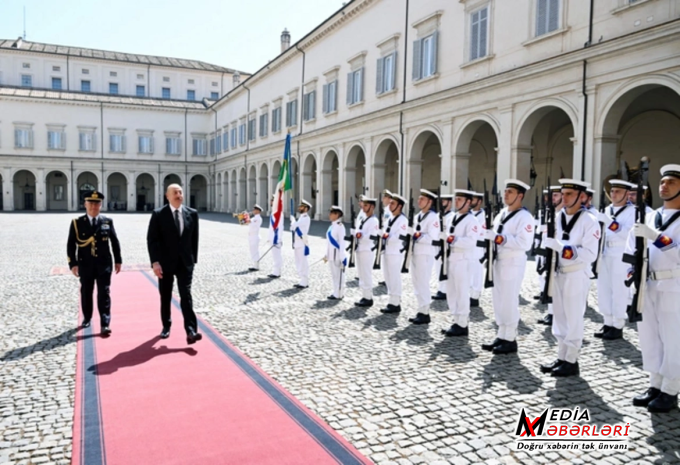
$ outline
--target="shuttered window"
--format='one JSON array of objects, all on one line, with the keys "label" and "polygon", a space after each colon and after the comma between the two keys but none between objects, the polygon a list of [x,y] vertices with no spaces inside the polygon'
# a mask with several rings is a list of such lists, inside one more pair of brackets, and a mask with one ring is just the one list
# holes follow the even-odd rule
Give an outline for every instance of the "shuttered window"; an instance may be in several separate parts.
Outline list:
[{"label": "shuttered window", "polygon": [[396,79],[396,63],[397,53],[396,51],[377,60],[376,69],[376,94],[380,95],[381,94],[395,89]]},{"label": "shuttered window", "polygon": [[303,120],[308,121],[312,120],[316,118],[316,91],[312,91],[303,95]]},{"label": "shuttered window", "polygon": [[439,34],[436,30],[433,34],[414,41],[413,46],[414,50],[413,67],[413,80],[420,80],[435,75],[438,70],[438,38]]},{"label": "shuttered window", "polygon": [[322,111],[325,115],[337,111],[337,87],[339,81],[335,80],[323,86],[323,94]]},{"label": "shuttered window", "polygon": [[484,57],[487,55],[488,25],[488,7],[485,7],[471,14],[471,26],[470,49],[470,61]]},{"label": "shuttered window", "polygon": [[364,69],[363,67],[347,74],[347,104],[352,105],[357,103],[363,101],[363,96],[364,78],[363,80],[364,73]]},{"label": "shuttered window", "polygon": [[536,16],[537,20],[536,27],[536,36],[540,36],[547,33],[557,30],[559,26],[559,12],[560,4],[559,0],[537,0],[537,7]]}]

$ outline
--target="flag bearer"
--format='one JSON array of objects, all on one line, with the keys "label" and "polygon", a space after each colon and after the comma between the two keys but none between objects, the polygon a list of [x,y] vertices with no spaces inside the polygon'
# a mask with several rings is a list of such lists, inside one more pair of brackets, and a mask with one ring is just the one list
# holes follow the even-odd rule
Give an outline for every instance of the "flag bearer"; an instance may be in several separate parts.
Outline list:
[{"label": "flag bearer", "polygon": [[328,296],[328,300],[340,300],[344,297],[345,275],[345,268],[347,264],[345,244],[344,240],[346,232],[345,227],[342,221],[343,212],[340,206],[333,205],[330,209],[329,218],[331,222],[327,232],[327,251],[324,259],[329,263],[331,271],[332,287],[332,294]]}]

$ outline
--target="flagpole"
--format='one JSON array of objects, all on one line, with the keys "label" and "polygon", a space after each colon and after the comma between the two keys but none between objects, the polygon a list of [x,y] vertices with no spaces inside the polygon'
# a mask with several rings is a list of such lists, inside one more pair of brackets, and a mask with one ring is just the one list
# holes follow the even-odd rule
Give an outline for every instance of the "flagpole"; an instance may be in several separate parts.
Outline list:
[{"label": "flagpole", "polygon": [[[290,128],[287,133],[287,139],[289,158],[290,156],[289,165],[289,173],[288,171],[290,182],[290,190],[293,191],[292,161],[292,150],[290,146]],[[293,192],[291,192],[290,201],[290,213],[291,219],[295,215],[294,206],[294,199]],[[291,228],[292,238],[291,245],[293,249],[295,248],[294,244],[295,240],[295,232],[292,228],[292,223]]]}]

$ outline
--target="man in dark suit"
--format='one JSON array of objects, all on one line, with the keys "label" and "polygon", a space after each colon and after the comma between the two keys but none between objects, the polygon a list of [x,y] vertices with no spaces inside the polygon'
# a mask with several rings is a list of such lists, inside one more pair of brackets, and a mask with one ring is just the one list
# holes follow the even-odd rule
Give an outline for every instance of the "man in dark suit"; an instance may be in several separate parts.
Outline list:
[{"label": "man in dark suit", "polygon": [[[112,270],[115,261],[115,272],[120,273],[122,262],[120,246],[114,227],[112,219],[99,214],[104,195],[97,191],[90,191],[85,197],[86,215],[73,219],[71,223],[67,245],[68,262],[72,273],[81,280],[81,303],[83,314],[83,328],[89,327],[93,312],[93,294],[95,282],[97,286],[97,302],[101,326],[101,334],[106,337],[111,334],[110,323],[111,317],[110,310],[111,306],[110,289]],[[113,261],[111,255],[111,248],[113,252]]]},{"label": "man in dark suit", "polygon": [[171,303],[174,278],[176,275],[180,297],[180,302],[188,344],[192,344],[203,338],[197,331],[197,319],[193,309],[191,289],[194,266],[197,260],[199,233],[199,219],[196,211],[183,205],[183,188],[177,184],[170,184],[165,194],[169,204],[155,210],[152,214],[147,235],[147,246],[154,273],[158,278],[161,301],[161,316],[163,328],[160,337],[165,338],[169,337],[171,324]]}]

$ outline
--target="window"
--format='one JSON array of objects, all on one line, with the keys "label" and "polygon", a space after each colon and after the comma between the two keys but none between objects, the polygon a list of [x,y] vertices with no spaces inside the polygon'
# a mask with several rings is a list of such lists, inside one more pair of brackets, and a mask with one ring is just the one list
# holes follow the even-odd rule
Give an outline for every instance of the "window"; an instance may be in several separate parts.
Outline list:
[{"label": "window", "polygon": [[557,30],[559,21],[559,0],[537,0],[536,23],[536,36],[538,36]]},{"label": "window", "polygon": [[212,84],[213,87],[217,87],[218,86],[218,82],[217,81],[213,81]]},{"label": "window", "polygon": [[267,112],[260,115],[259,120],[259,136],[262,137],[266,137],[268,132],[268,116],[269,116],[268,112]]},{"label": "window", "polygon": [[312,120],[316,118],[316,91],[312,91],[303,95],[303,120],[306,121]]},{"label": "window", "polygon": [[225,129],[222,135],[222,144],[225,152],[229,150],[229,130],[227,129]]},{"label": "window", "polygon": [[110,134],[110,146],[109,151],[116,153],[126,153],[126,139],[124,134]]},{"label": "window", "polygon": [[488,6],[471,13],[471,20],[470,55],[470,61],[484,57],[487,55],[488,28],[488,13],[489,9]]},{"label": "window", "polygon": [[113,71],[110,71],[110,77],[117,77],[117,72]]},{"label": "window", "polygon": [[281,129],[281,114],[282,108],[278,107],[273,109],[272,114],[272,133],[277,133],[282,130]]},{"label": "window", "polygon": [[62,79],[58,77],[52,77],[51,79],[52,85],[52,89],[55,90],[61,90],[62,88]]},{"label": "window", "polygon": [[256,138],[256,121],[254,116],[252,119],[249,119],[248,124],[248,140],[253,142]]},{"label": "window", "polygon": [[323,86],[323,95],[322,110],[324,114],[334,113],[337,109],[337,89],[338,83],[337,79]]},{"label": "window", "polygon": [[188,79],[188,84],[194,84],[195,82],[195,80],[193,79]]},{"label": "window", "polygon": [[30,69],[30,63],[22,63],[22,68],[26,69]]},{"label": "window", "polygon": [[213,100],[218,100],[219,98],[219,93],[217,92],[211,92],[210,95],[210,99]]},{"label": "window", "polygon": [[397,53],[396,51],[377,60],[377,65],[376,69],[377,73],[376,84],[376,94],[379,95],[391,91],[395,89],[396,77],[396,59]]},{"label": "window", "polygon": [[109,83],[109,93],[112,94],[117,95],[118,93],[118,83]]},{"label": "window", "polygon": [[170,78],[166,76],[164,77],[163,78],[163,82],[170,82]]},{"label": "window", "polygon": [[32,87],[32,76],[30,75],[21,75],[21,86],[26,87]]},{"label": "window", "polygon": [[47,134],[47,141],[48,149],[53,150],[65,150],[65,133],[61,130],[49,130]]},{"label": "window", "polygon": [[89,69],[82,69],[82,74],[87,75],[89,74]]},{"label": "window", "polygon": [[297,125],[297,114],[298,100],[294,99],[286,104],[286,127],[292,127]]},{"label": "window", "polygon": [[60,66],[52,66],[52,70],[55,72],[60,72]]},{"label": "window", "polygon": [[363,81],[364,67],[348,73],[347,90],[347,104],[352,105],[357,103],[363,101]]},{"label": "window", "polygon": [[435,75],[437,72],[437,58],[438,36],[438,32],[434,32],[433,34],[414,41],[413,75],[413,80],[416,81]]},{"label": "window", "polygon": [[176,135],[166,137],[166,154],[173,155],[181,155],[181,139]]},{"label": "window", "polygon": [[246,127],[245,123],[241,123],[239,126],[238,131],[239,141],[239,145],[245,145],[246,141]]},{"label": "window", "polygon": [[146,96],[145,87],[144,85],[136,85],[136,96],[140,97],[144,97]]},{"label": "window", "polygon": [[216,150],[215,137],[211,134],[209,141],[209,154],[212,156],[214,156],[216,152],[214,151]]},{"label": "window", "polygon": [[193,155],[196,156],[206,156],[207,154],[207,140],[204,138],[195,138],[194,137],[192,147],[193,145]]},{"label": "window", "polygon": [[231,147],[234,148],[237,146],[237,128],[235,127],[234,126],[231,130]]},{"label": "window", "polygon": [[166,99],[170,99],[171,97],[171,89],[169,88],[164,87],[163,89],[162,87],[162,98]]},{"label": "window", "polygon": [[137,79],[144,79],[144,74],[137,74]]},{"label": "window", "polygon": [[95,134],[90,132],[79,132],[79,151],[95,151],[95,147],[96,143]]},{"label": "window", "polygon": [[217,154],[221,153],[222,151],[222,138],[220,133],[217,133],[215,139],[215,150]]},{"label": "window", "polygon": [[91,81],[87,80],[82,80],[81,83],[81,92],[90,92],[91,90]]},{"label": "window", "polygon": [[154,154],[154,139],[152,135],[139,135],[138,140],[138,152],[142,154]]},{"label": "window", "polygon": [[194,99],[195,101],[195,90],[187,90],[187,100],[193,101]]},{"label": "window", "polygon": [[20,128],[15,130],[15,148],[33,148],[33,130],[28,128]]}]

